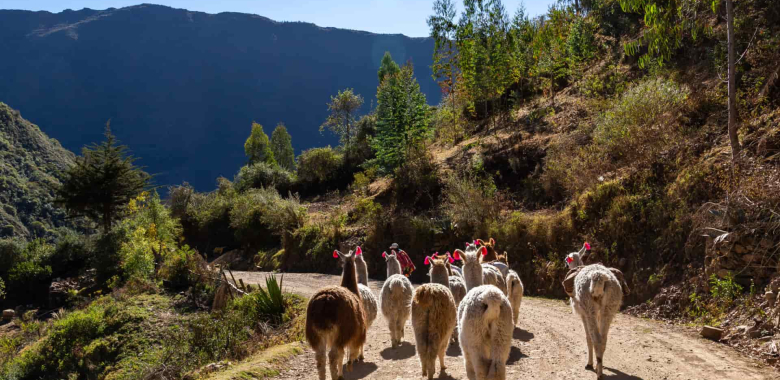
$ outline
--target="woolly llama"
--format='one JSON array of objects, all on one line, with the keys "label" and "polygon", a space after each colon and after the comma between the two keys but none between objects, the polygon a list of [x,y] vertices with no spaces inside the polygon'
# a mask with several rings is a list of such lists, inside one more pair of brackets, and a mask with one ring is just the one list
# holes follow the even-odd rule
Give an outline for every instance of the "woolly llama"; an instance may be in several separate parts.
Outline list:
[{"label": "woolly llama", "polygon": [[471,289],[458,308],[458,326],[460,346],[463,354],[468,379],[485,380],[489,379],[502,380],[506,379],[506,365],[510,352],[514,326],[512,322],[512,311],[509,300],[495,286],[483,285]]},{"label": "woolly llama", "polygon": [[507,293],[506,283],[499,270],[489,264],[481,264],[479,257],[487,254],[487,250],[484,245],[478,249],[475,244],[467,243],[466,251],[462,251],[458,249],[453,254],[454,259],[464,261],[463,268],[463,274],[467,289],[469,291],[473,288],[485,284],[493,285],[497,287],[505,294]]},{"label": "woolly llama", "polygon": [[307,307],[305,336],[309,344],[315,352],[316,362],[320,380],[326,379],[326,352],[330,349],[328,356],[331,378],[335,380],[343,376],[343,361],[346,348],[349,352],[347,371],[352,371],[352,363],[360,352],[366,339],[366,321],[365,314],[359,294],[354,254],[345,254],[335,251],[344,263],[341,286],[328,286],[317,291],[311,298]]},{"label": "woolly llama", "polygon": [[[366,329],[370,328],[376,318],[378,309],[378,303],[376,298],[373,293],[367,285],[367,281],[368,277],[367,272],[367,267],[363,257],[361,246],[358,246],[354,255],[358,281],[358,288],[365,313],[366,319]],[[358,358],[360,361],[364,360],[363,347],[361,347]],[[333,258],[339,258],[338,254],[334,251]],[[344,263],[342,259],[342,265]]]},{"label": "woolly llama", "polygon": [[381,310],[383,315],[387,321],[391,336],[391,344],[393,348],[397,347],[402,341],[404,334],[404,326],[406,322],[410,317],[413,288],[410,281],[402,273],[401,266],[397,258],[395,253],[388,254],[384,251],[382,255],[385,259],[387,264],[387,278],[384,283],[381,291],[380,302]]},{"label": "woolly llama", "polygon": [[[415,290],[412,305],[412,325],[415,336],[417,354],[420,360],[422,369],[422,376],[434,379],[436,357],[439,359],[441,371],[446,369],[444,361],[445,353],[450,341],[452,333],[456,325],[456,306],[452,294],[447,286],[437,283],[422,284]],[[444,263],[437,259],[439,268],[446,274]]]},{"label": "woolly llama", "polygon": [[431,283],[438,283],[449,288],[455,301],[457,307],[465,296],[466,294],[466,286],[462,277],[452,275],[449,265],[454,260],[448,251],[445,255],[438,255],[438,253],[430,257],[426,257],[425,262],[426,265],[431,265],[429,272]]},{"label": "woolly llama", "polygon": [[585,330],[588,349],[588,362],[586,369],[593,369],[593,350],[595,349],[597,362],[596,371],[598,380],[603,378],[603,356],[606,348],[609,329],[614,316],[619,310],[622,302],[623,294],[620,281],[616,277],[609,269],[599,264],[584,266],[576,276],[574,282],[574,294],[572,298],[572,306],[574,311],[581,316]]},{"label": "woolly llama", "polygon": [[523,284],[518,274],[513,270],[509,270],[506,278],[507,288],[507,297],[509,298],[512,308],[514,325],[518,325],[519,309],[523,298],[524,288]]}]

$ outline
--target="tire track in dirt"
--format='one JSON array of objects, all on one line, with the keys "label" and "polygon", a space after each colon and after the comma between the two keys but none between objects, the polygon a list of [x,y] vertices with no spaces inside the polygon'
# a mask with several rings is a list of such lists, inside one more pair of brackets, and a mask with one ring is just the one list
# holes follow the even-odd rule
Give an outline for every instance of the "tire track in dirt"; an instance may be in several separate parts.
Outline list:
[{"label": "tire track in dirt", "polygon": [[[682,380],[705,379],[743,380],[779,379],[780,373],[772,369],[745,357],[723,345],[701,339],[691,330],[619,314],[612,325],[605,357],[605,379],[620,380]],[[574,314],[568,304],[560,300],[525,297],[520,310],[520,320],[514,332],[513,345],[507,367],[507,379],[595,379],[595,374],[585,369],[587,354],[584,331],[580,317]],[[420,365],[415,352],[414,337],[410,321],[406,325],[403,346],[391,350],[389,330],[380,312],[368,333],[364,363],[358,363],[351,373],[345,372],[345,379],[375,379],[386,380],[422,378]],[[340,283],[340,276],[316,274],[286,273],[284,277],[283,289],[309,297],[321,287]],[[318,379],[313,352],[308,348],[305,353],[288,362],[278,379]],[[435,378],[449,380],[466,379],[462,356],[457,345],[450,345],[445,362],[448,368],[443,374],[437,372]],[[252,284],[264,284],[267,273],[255,272],[233,272],[236,278]],[[371,280],[369,284],[377,299],[383,282]]]}]

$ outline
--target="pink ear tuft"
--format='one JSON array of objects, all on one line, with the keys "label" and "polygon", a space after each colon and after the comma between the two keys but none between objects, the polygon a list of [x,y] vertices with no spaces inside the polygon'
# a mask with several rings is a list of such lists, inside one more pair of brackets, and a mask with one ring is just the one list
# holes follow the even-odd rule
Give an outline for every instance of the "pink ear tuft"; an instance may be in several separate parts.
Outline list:
[{"label": "pink ear tuft", "polygon": [[356,249],[356,251],[355,255],[358,256],[362,254],[362,250],[360,246],[359,245]]},{"label": "pink ear tuft", "polygon": [[591,247],[589,243],[585,242],[584,245],[585,249],[587,250],[591,250]]},{"label": "pink ear tuft", "polygon": [[485,245],[483,241],[480,239],[476,239],[475,242],[476,240],[476,244]]},{"label": "pink ear tuft", "polygon": [[474,240],[473,243],[475,246],[479,243],[478,242],[477,240]]},{"label": "pink ear tuft", "polygon": [[338,252],[339,251],[334,250],[333,255],[334,258],[338,258],[339,257]]},{"label": "pink ear tuft", "polygon": [[430,257],[428,256],[427,255],[424,261],[424,263],[425,265],[429,265],[430,261]]},{"label": "pink ear tuft", "polygon": [[455,260],[454,259],[451,255],[450,252],[448,252],[446,253],[450,263],[454,263]]},{"label": "pink ear tuft", "polygon": [[453,253],[453,258],[456,260],[461,260],[461,258],[457,250]]},{"label": "pink ear tuft", "polygon": [[482,255],[485,256],[486,256],[488,252],[486,248],[486,247],[483,246],[481,250]]},{"label": "pink ear tuft", "polygon": [[566,262],[569,263],[573,261],[572,257],[568,256],[567,255]]}]

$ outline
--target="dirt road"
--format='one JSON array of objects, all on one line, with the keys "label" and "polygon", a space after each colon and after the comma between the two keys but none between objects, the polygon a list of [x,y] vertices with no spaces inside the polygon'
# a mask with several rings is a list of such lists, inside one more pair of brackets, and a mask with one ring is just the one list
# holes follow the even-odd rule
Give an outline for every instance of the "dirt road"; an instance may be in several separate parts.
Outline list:
[{"label": "dirt road", "polygon": [[[670,326],[621,314],[617,316],[610,331],[609,341],[604,361],[606,379],[638,380],[664,379],[779,379],[780,373],[744,357],[723,345],[701,339],[689,330]],[[520,310],[520,321],[515,329],[513,344],[507,368],[507,379],[595,379],[595,374],[585,369],[587,355],[584,331],[580,318],[572,314],[571,308],[562,301],[525,297]],[[365,363],[359,363],[350,374],[345,372],[345,379],[377,379],[386,380],[422,378],[419,361],[416,356],[411,323],[407,322],[403,345],[395,349],[390,348],[390,334],[384,319],[380,312],[368,333]],[[288,290],[309,297],[320,287],[339,283],[340,277],[320,274],[285,274],[283,287]],[[290,361],[288,369],[282,372],[279,379],[318,379],[313,352],[308,349],[302,356]],[[436,373],[436,379],[466,379],[462,355],[457,345],[451,345],[447,352],[446,363],[448,367],[444,374]],[[233,272],[236,277],[250,283],[264,283],[265,274],[257,272]],[[370,281],[370,286],[378,299],[382,281]]]}]

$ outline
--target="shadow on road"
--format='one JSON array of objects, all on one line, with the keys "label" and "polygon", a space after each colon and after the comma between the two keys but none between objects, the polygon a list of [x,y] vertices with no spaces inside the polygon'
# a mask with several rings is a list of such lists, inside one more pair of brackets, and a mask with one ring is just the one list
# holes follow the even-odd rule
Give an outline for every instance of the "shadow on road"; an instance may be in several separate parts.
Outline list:
[{"label": "shadow on road", "polygon": [[514,364],[520,360],[521,358],[528,357],[527,355],[523,354],[519,348],[514,346],[511,347],[511,348],[509,357],[506,364],[510,365]]},{"label": "shadow on road", "polygon": [[457,380],[459,379],[455,378],[448,374],[446,370],[444,371],[439,371],[439,374],[438,379],[441,380]]},{"label": "shadow on road", "polygon": [[376,364],[367,362],[358,362],[353,365],[353,370],[350,372],[344,372],[345,379],[361,379],[365,378],[378,369],[378,367]]},{"label": "shadow on road", "polygon": [[400,346],[396,348],[388,347],[381,351],[380,354],[384,360],[402,360],[407,359],[415,355],[415,346],[408,342],[402,342]]},{"label": "shadow on road", "polygon": [[461,356],[461,352],[460,348],[459,343],[455,343],[451,342],[448,347],[446,352],[446,356],[454,357],[458,357]]},{"label": "shadow on road", "polygon": [[521,329],[515,326],[513,334],[513,338],[519,340],[523,342],[528,342],[534,338],[534,334],[530,332]]},{"label": "shadow on road", "polygon": [[[604,374],[606,379],[619,380],[643,380],[642,378],[624,373],[620,371],[610,368],[604,367]],[[605,371],[609,371],[613,373],[612,375],[608,375]]]}]

